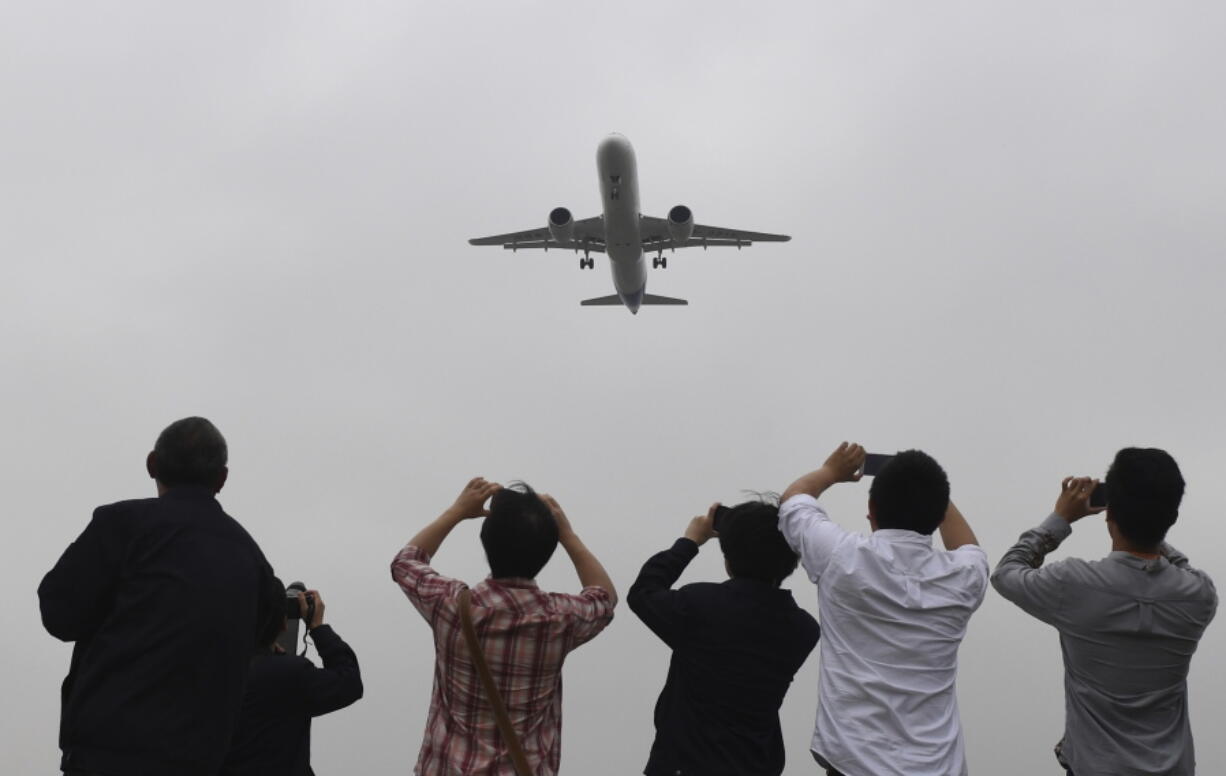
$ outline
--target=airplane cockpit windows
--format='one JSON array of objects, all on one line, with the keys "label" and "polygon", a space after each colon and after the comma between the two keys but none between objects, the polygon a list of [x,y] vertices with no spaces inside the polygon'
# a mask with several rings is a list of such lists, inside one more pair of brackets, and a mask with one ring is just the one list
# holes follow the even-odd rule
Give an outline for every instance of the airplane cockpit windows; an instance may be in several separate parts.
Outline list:
[{"label": "airplane cockpit windows", "polygon": [[621,176],[617,174],[612,174],[614,175],[610,175],[610,182],[614,184],[620,184],[621,180]]}]

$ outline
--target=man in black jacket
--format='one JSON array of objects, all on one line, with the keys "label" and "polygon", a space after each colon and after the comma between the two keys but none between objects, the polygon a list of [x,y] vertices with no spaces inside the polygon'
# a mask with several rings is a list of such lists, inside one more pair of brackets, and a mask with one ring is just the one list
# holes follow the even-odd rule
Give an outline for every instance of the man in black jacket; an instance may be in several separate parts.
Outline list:
[{"label": "man in black jacket", "polygon": [[[627,602],[634,613],[673,650],[666,682],[655,708],[656,735],[644,773],[650,776],[697,774],[704,776],[778,776],[784,769],[784,748],[778,712],[791,681],[819,639],[818,623],[779,584],[796,569],[798,560],[777,529],[778,507],[770,503],[748,502],[732,508],[722,515],[718,535],[714,527],[718,503],[704,516],[695,517],[675,545],[648,560],[630,590]],[[697,583],[671,589],[703,543],[717,535],[731,579],[721,583]]]},{"label": "man in black jacket", "polygon": [[[314,776],[310,764],[310,731],[312,718],[346,707],[362,697],[363,687],[356,655],[331,627],[323,623],[325,606],[317,590],[298,594],[301,614],[323,663],[319,669],[306,657],[283,653],[275,642],[286,626],[284,605],[285,589],[277,579],[269,590],[269,597],[278,608],[261,635],[263,644],[252,658],[241,717],[222,771],[222,776]],[[308,595],[314,603],[312,618],[308,623]]]},{"label": "man in black jacket", "polygon": [[239,713],[248,664],[262,622],[266,621],[271,570],[255,541],[214,499],[228,477],[226,441],[211,422],[194,416],[173,423],[162,432],[145,464],[157,486],[158,498],[119,502],[96,509],[88,526],[44,578],[38,590],[44,626],[55,638],[75,642],[69,673],[63,683],[60,731],[61,769],[70,774],[106,776],[149,775],[211,776],[218,772]]}]

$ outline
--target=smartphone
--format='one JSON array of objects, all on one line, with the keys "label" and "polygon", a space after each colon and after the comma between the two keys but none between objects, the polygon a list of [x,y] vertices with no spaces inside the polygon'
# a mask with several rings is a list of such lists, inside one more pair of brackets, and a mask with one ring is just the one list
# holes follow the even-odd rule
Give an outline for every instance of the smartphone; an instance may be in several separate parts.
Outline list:
[{"label": "smartphone", "polygon": [[722,524],[724,523],[727,516],[732,508],[721,504],[716,509],[713,519],[713,527],[717,534],[720,532]]},{"label": "smartphone", "polygon": [[1105,482],[1100,482],[1095,487],[1091,493],[1089,500],[1089,506],[1093,508],[1107,507],[1107,498]]},{"label": "smartphone", "polygon": [[866,453],[862,469],[862,476],[874,476],[893,458],[893,454],[888,454]]}]

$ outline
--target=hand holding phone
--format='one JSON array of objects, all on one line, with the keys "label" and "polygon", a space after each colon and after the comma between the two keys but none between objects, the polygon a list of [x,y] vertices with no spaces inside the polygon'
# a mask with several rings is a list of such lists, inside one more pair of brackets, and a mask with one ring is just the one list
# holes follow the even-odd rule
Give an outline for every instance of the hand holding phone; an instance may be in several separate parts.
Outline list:
[{"label": "hand holding phone", "polygon": [[894,457],[892,454],[866,453],[861,472],[862,476],[876,476],[885,465]]}]

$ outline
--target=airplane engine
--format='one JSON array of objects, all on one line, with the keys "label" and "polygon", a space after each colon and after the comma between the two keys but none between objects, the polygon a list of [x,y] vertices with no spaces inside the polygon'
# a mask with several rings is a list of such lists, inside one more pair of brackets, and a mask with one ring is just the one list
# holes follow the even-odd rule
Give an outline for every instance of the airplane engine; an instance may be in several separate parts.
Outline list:
[{"label": "airplane engine", "polygon": [[562,243],[572,241],[574,230],[574,221],[571,213],[566,207],[557,207],[550,212],[548,219],[549,232],[555,241]]},{"label": "airplane engine", "polygon": [[692,212],[687,206],[678,205],[669,210],[667,221],[667,226],[671,240],[675,243],[682,243],[690,239],[693,232],[694,224]]}]

